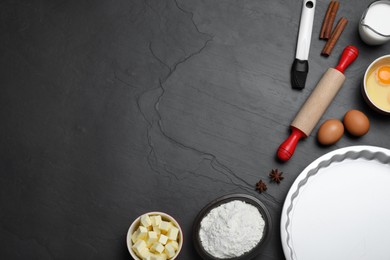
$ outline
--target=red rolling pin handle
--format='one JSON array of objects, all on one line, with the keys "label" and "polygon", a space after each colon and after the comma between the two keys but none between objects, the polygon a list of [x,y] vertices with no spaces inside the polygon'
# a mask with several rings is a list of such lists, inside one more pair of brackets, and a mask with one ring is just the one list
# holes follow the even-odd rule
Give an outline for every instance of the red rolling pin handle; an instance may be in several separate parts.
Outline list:
[{"label": "red rolling pin handle", "polygon": [[292,132],[290,136],[279,146],[278,150],[277,155],[280,160],[285,161],[289,160],[292,156],[296,148],[298,141],[302,138],[308,137],[302,132],[302,131],[297,128],[293,127],[291,127]]},{"label": "red rolling pin handle", "polygon": [[334,68],[336,69],[342,73],[344,74],[345,69],[357,58],[358,54],[358,49],[354,46],[347,46],[344,50],[340,59],[339,64]]},{"label": "red rolling pin handle", "polygon": [[[291,127],[292,132],[290,136],[280,145],[278,149],[277,156],[281,161],[285,161],[289,160],[292,156],[300,139],[308,136],[299,129],[294,127]],[[344,73],[345,69],[357,58],[358,54],[358,49],[353,46],[347,46],[344,50],[338,64],[335,69],[336,69],[342,73]]]}]

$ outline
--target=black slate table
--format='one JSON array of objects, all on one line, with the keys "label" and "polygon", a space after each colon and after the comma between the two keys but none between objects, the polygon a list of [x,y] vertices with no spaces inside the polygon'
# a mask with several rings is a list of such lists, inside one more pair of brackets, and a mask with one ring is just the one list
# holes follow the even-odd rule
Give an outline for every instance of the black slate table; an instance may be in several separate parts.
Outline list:
[{"label": "black slate table", "polygon": [[[259,1],[122,0],[112,1],[18,1],[0,2],[1,35],[0,134],[0,259],[129,259],[124,237],[130,224],[140,214],[156,210],[172,214],[180,223],[185,233],[185,243],[179,259],[199,259],[192,245],[191,228],[195,215],[210,201],[225,194],[240,193],[254,195],[265,203],[271,213],[274,226],[271,239],[257,259],[284,259],[278,227],[284,199],[295,178],[311,161],[328,152],[341,147],[366,144],[390,148],[390,119],[371,111],[361,97],[360,86],[365,69],[374,58],[390,53],[390,44],[375,47],[367,46],[359,39],[357,27],[361,14],[372,0],[342,2],[336,20],[343,16],[350,22],[329,58],[319,55],[325,43],[318,39],[322,21],[329,2],[321,0],[317,2],[310,56],[310,70],[304,91],[291,90],[289,71],[294,57],[302,1],[263,0]],[[289,135],[289,124],[326,69],[335,66],[344,47],[351,43],[359,48],[360,56],[346,72],[347,81],[321,120],[342,117],[348,109],[358,109],[366,113],[371,121],[371,131],[359,139],[346,135],[334,146],[320,147],[316,141],[316,130],[305,140],[300,143],[292,160],[284,164],[277,161],[275,155],[278,145]],[[280,185],[269,183],[267,175],[275,167],[284,172],[285,178]],[[261,179],[268,183],[268,190],[260,195],[254,189],[254,184]]]}]

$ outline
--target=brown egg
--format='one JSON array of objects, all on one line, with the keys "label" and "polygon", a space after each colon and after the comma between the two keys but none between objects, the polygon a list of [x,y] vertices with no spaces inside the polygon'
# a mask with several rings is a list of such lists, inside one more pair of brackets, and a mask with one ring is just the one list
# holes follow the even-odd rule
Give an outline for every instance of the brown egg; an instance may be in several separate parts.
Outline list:
[{"label": "brown egg", "polygon": [[370,127],[370,123],[368,118],[365,114],[360,111],[356,110],[350,110],[345,114],[343,122],[346,129],[351,135],[358,136],[362,136],[367,133]]},{"label": "brown egg", "polygon": [[324,122],[320,127],[317,134],[317,138],[319,142],[320,143],[324,145],[330,145],[336,143],[342,136],[344,132],[344,127],[341,121],[337,119],[329,119]]}]

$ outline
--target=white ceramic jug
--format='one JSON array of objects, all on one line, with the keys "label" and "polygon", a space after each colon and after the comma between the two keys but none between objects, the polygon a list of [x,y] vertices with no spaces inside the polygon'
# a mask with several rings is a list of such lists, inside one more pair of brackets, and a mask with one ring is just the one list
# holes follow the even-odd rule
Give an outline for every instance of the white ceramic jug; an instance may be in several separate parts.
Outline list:
[{"label": "white ceramic jug", "polygon": [[370,45],[379,45],[385,43],[390,40],[390,1],[385,0],[381,1],[376,1],[370,4],[363,14],[360,21],[359,26],[359,33],[362,40],[366,43]]}]

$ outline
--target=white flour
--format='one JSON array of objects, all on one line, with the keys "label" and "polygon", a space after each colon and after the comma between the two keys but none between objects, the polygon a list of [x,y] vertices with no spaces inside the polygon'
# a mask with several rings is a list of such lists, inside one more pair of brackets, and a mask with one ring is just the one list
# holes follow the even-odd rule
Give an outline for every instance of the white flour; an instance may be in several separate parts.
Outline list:
[{"label": "white flour", "polygon": [[254,206],[238,200],[236,200],[221,205],[211,210],[208,215],[202,219],[199,233],[201,242],[204,249],[213,256],[222,259],[236,257],[248,252],[256,246],[262,238],[265,224],[265,222],[258,209]]}]

